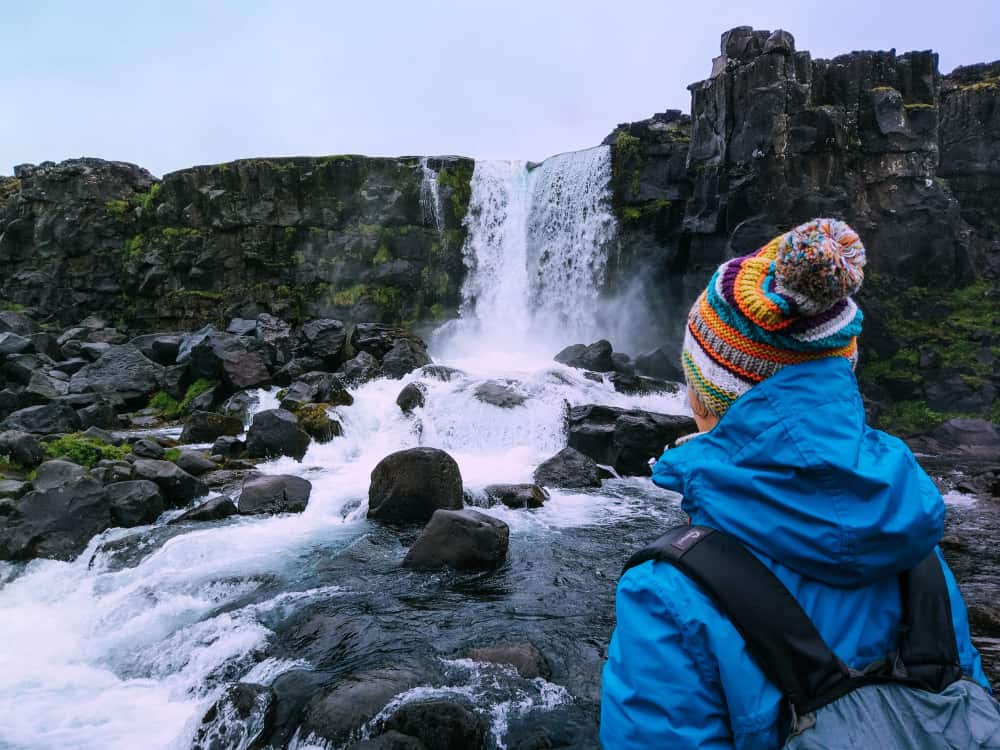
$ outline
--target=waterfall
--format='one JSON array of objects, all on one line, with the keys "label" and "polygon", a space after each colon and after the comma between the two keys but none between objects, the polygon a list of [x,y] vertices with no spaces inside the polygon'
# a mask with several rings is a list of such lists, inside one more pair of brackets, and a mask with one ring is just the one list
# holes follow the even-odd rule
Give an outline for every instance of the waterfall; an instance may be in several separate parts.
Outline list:
[{"label": "waterfall", "polygon": [[420,192],[420,199],[425,221],[432,221],[439,232],[443,230],[444,224],[438,180],[438,172],[429,166],[429,157],[423,157],[419,160],[422,173],[422,180]]},{"label": "waterfall", "polygon": [[554,156],[532,169],[524,161],[477,161],[473,175],[464,254],[468,272],[463,289],[462,318],[441,333],[453,346],[448,351],[491,353],[504,352],[530,360],[536,355],[550,361],[553,353],[568,343],[592,340],[598,336],[597,316],[609,245],[614,238],[616,223],[610,206],[611,150],[605,146]]}]

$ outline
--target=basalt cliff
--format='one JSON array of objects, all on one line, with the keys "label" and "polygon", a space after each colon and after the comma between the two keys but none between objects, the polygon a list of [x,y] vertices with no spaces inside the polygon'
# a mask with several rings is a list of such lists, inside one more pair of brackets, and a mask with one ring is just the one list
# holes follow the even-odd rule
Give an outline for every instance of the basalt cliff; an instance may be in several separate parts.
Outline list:
[{"label": "basalt cliff", "polygon": [[[954,414],[998,417],[998,282],[1000,263],[1000,62],[962,67],[942,76],[934,52],[854,52],[824,61],[796,49],[791,34],[741,28],[726,32],[708,78],[691,85],[691,115],[668,111],[641,122],[619,125],[605,141],[612,149],[611,198],[618,221],[617,238],[608,249],[607,292],[636,288],[659,327],[649,339],[678,342],[686,308],[720,260],[752,250],[777,233],[819,214],[844,218],[857,228],[870,252],[861,302],[867,316],[860,371],[866,394],[885,424],[904,431],[921,429]],[[158,179],[137,165],[91,159],[18,166],[13,177],[0,178],[0,298],[7,307],[25,307],[66,326],[95,313],[136,331],[171,330],[269,312],[294,321],[320,316],[411,325],[455,316],[467,267],[463,253],[474,162],[463,158],[328,156],[247,160],[181,170]]]}]

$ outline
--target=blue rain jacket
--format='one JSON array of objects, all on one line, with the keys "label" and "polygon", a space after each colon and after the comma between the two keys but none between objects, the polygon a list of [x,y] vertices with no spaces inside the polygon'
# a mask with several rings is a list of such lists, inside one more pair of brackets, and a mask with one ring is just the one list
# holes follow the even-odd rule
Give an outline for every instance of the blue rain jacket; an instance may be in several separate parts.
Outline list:
[{"label": "blue rain jacket", "polygon": [[[693,523],[726,531],[752,550],[792,592],[836,654],[854,668],[861,668],[891,653],[901,613],[897,577],[932,551],[942,535],[945,508],[940,494],[902,441],[868,426],[850,363],[840,357],[787,367],[738,398],[713,430],[665,453],[653,468],[654,483],[684,495],[682,506]],[[701,589],[669,563],[649,561],[630,570],[619,582],[616,607],[617,623],[603,672],[601,738],[605,749],[775,750],[784,739],[785,728],[778,725],[780,695],[750,657],[741,635]],[[945,567],[960,658],[964,672],[989,689],[978,655],[970,641],[967,612],[950,570]]]}]

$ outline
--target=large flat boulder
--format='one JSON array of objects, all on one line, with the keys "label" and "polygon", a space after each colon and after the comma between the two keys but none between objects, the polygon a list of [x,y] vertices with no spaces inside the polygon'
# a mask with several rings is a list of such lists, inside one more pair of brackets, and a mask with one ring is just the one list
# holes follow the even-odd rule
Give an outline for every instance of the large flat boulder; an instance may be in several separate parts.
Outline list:
[{"label": "large flat boulder", "polygon": [[76,411],[68,405],[58,402],[51,402],[47,404],[28,407],[11,413],[0,425],[0,429],[42,435],[76,432],[81,428],[81,421]]},{"label": "large flat boulder", "polygon": [[164,374],[164,367],[146,358],[138,348],[129,344],[108,347],[95,361],[79,370],[70,378],[70,393],[113,393],[129,407],[141,407],[146,405],[151,394],[160,389]]},{"label": "large flat boulder", "polygon": [[536,483],[545,487],[566,488],[570,489],[578,488],[601,487],[601,472],[596,462],[590,457],[571,447],[567,447],[549,459],[540,464],[534,472],[534,479]]},{"label": "large flat boulder", "polygon": [[296,416],[287,410],[279,409],[259,411],[255,416],[247,433],[246,448],[247,455],[252,458],[273,458],[281,456],[287,456],[300,460],[304,457],[310,442],[310,436],[300,427]]},{"label": "large flat boulder", "polygon": [[239,500],[238,508],[240,515],[255,515],[300,512],[305,510],[311,493],[312,485],[308,480],[292,475],[266,475],[249,478],[245,481]]}]

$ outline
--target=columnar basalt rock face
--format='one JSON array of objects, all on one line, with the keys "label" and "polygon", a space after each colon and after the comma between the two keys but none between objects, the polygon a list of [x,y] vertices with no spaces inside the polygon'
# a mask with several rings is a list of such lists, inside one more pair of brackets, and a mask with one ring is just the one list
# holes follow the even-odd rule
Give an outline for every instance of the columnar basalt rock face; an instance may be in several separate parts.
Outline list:
[{"label": "columnar basalt rock face", "polygon": [[[991,367],[998,343],[994,318],[1000,272],[1000,226],[994,208],[1000,195],[1000,63],[962,68],[942,78],[934,52],[855,52],[829,60],[813,60],[808,52],[796,50],[791,34],[740,27],[725,33],[709,79],[692,84],[692,117],[669,111],[644,122],[620,125],[605,142],[612,145],[615,205],[620,221],[618,265],[612,267],[611,287],[634,275],[647,279],[647,299],[665,328],[656,335],[679,342],[686,310],[720,261],[752,251],[781,232],[819,215],[846,219],[859,231],[869,249],[865,283],[859,298],[867,316],[860,372],[867,393],[883,403],[904,403],[904,409],[889,408],[888,424],[903,427],[902,415],[952,412],[942,394],[959,388],[963,413],[995,411],[998,385]],[[684,170],[677,168],[680,153],[686,157]]]},{"label": "columnar basalt rock face", "polygon": [[325,315],[351,320],[414,321],[444,316],[458,306],[464,269],[461,253],[473,162],[452,156],[427,160],[437,174],[441,217],[428,216],[420,197],[425,173],[418,158],[335,157],[258,159],[186,169],[166,175],[161,182],[136,165],[90,159],[17,167],[15,177],[0,180],[0,261],[11,271],[0,284],[0,298],[58,316],[64,324],[95,311],[144,329],[192,328],[201,323],[270,312],[292,319]]}]

